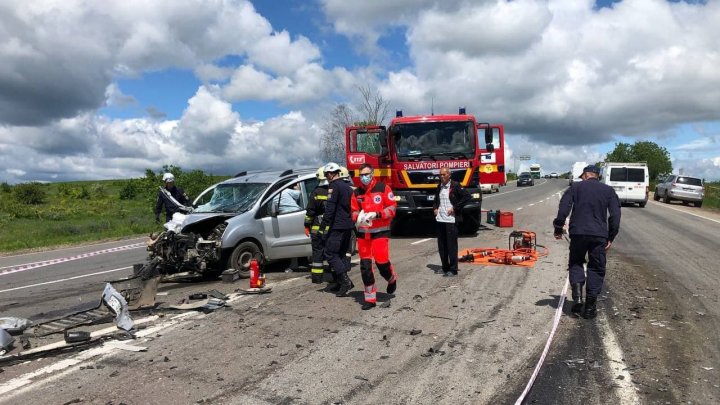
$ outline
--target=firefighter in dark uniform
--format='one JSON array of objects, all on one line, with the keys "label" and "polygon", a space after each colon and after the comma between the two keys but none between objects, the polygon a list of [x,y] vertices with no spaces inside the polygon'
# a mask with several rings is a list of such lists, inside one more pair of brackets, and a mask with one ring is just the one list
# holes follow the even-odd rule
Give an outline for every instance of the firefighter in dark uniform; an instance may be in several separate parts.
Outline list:
[{"label": "firefighter in dark uniform", "polygon": [[[582,311],[582,316],[588,320],[596,317],[596,300],[602,289],[606,268],[606,255],[619,231],[621,215],[620,201],[613,188],[599,181],[599,168],[593,164],[585,167],[580,177],[584,181],[572,183],[560,199],[558,214],[553,222],[555,238],[561,240],[566,218],[570,215],[569,229],[570,243],[569,266],[569,279],[572,289],[572,297],[574,301],[572,312],[578,314]],[[586,282],[586,293],[584,311],[582,300],[582,288]],[[588,255],[587,278],[583,266]]]},{"label": "firefighter in dark uniform", "polygon": [[339,288],[335,296],[344,297],[354,286],[347,273],[349,269],[345,256],[350,244],[351,234],[354,224],[351,218],[351,205],[352,190],[348,183],[339,178],[341,169],[339,165],[331,162],[324,166],[325,176],[329,183],[328,198],[321,224],[325,250],[325,256],[339,283]]},{"label": "firefighter in dark uniform", "polygon": [[397,286],[397,276],[389,259],[389,237],[391,221],[395,216],[397,204],[392,191],[390,187],[373,176],[374,171],[372,166],[364,163],[360,168],[360,174],[361,186],[354,191],[352,202],[352,217],[356,222],[358,234],[357,242],[360,259],[360,268],[364,285],[364,299],[363,310],[368,310],[376,306],[376,288],[372,265],[374,260],[380,274],[388,283],[386,292],[393,295]]},{"label": "firefighter in dark uniform", "polygon": [[[324,167],[320,167],[316,172],[316,176],[319,181],[318,186],[311,192],[306,210],[306,214],[304,224],[306,236],[310,236],[312,249],[311,278],[312,283],[319,284],[323,282],[324,272],[324,259],[323,252],[324,248],[322,238],[323,233],[320,227],[328,198],[328,182],[324,173]],[[334,274],[330,271],[330,275]]]},{"label": "firefighter in dark uniform", "polygon": [[166,218],[166,222],[171,221],[172,215],[176,212],[187,213],[190,203],[189,198],[182,188],[175,186],[175,176],[171,173],[165,173],[163,176],[164,187],[161,187],[159,191],[154,210],[156,223],[160,221],[160,214],[163,207],[165,208]]}]

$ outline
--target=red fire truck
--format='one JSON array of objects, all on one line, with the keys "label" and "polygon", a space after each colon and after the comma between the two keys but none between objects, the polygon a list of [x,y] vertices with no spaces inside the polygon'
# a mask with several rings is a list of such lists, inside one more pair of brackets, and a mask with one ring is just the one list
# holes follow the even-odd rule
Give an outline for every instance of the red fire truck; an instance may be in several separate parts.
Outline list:
[{"label": "red fire truck", "polygon": [[[398,205],[395,226],[407,216],[432,216],[434,192],[439,182],[439,168],[446,165],[450,170],[452,179],[461,183],[471,193],[472,199],[463,211],[461,231],[465,233],[475,233],[481,224],[481,211],[482,195],[480,184],[483,177],[496,176],[499,180],[493,182],[504,184],[504,156],[502,150],[503,126],[477,122],[474,116],[466,114],[465,108],[460,108],[458,114],[415,116],[404,117],[399,110],[387,129],[383,126],[352,126],[346,128],[346,161],[354,181],[359,186],[358,172],[361,164],[370,163],[375,169],[375,176],[392,187]],[[493,138],[497,139],[498,145],[493,145]]]}]

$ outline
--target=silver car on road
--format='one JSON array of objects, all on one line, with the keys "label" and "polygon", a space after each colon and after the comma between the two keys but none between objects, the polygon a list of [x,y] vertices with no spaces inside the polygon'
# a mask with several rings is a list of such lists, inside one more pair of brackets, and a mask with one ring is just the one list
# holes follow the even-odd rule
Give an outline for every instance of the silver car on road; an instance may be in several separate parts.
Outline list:
[{"label": "silver car on road", "polygon": [[673,200],[677,200],[682,201],[684,205],[692,202],[694,206],[701,207],[704,199],[704,188],[702,179],[695,177],[680,175],[670,175],[664,180],[656,185],[654,195],[654,200],[658,202],[661,198],[665,203],[669,203]]}]

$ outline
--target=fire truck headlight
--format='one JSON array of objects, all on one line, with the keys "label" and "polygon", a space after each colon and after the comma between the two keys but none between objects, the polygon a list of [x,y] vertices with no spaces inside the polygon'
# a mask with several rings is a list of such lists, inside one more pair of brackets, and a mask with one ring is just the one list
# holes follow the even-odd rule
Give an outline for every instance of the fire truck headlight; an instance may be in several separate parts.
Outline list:
[{"label": "fire truck headlight", "polygon": [[481,198],[480,197],[480,193],[472,193],[472,198],[477,199]]}]

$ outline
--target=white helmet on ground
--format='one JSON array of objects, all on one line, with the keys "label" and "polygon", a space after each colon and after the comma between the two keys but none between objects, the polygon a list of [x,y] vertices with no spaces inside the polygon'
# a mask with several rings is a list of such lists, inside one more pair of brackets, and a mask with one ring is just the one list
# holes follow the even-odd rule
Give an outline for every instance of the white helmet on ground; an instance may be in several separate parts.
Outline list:
[{"label": "white helmet on ground", "polygon": [[175,178],[173,174],[171,173],[165,173],[162,178],[164,182],[174,182],[175,180]]}]

